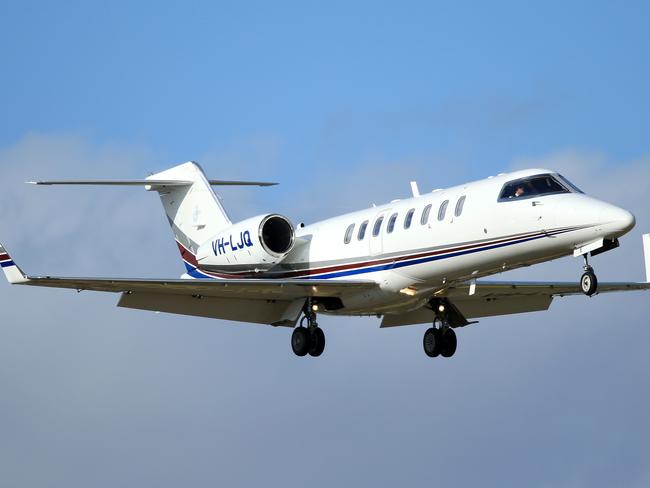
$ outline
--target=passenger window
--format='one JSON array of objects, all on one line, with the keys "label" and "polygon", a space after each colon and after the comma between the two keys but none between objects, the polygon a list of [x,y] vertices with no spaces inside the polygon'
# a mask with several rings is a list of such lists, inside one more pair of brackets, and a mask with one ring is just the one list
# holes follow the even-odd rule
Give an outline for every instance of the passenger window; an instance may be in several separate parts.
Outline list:
[{"label": "passenger window", "polygon": [[345,233],[344,242],[345,244],[349,244],[351,241],[351,240],[355,226],[355,224],[354,223],[349,225]]},{"label": "passenger window", "polygon": [[358,233],[358,240],[360,241],[364,239],[365,237],[365,233],[369,222],[366,220],[360,225]]},{"label": "passenger window", "polygon": [[430,213],[432,207],[431,203],[424,208],[421,218],[421,224],[425,226],[428,222]]},{"label": "passenger window", "polygon": [[441,204],[438,215],[438,219],[439,221],[443,221],[445,219],[446,211],[450,200],[446,200]]},{"label": "passenger window", "polygon": [[377,237],[379,235],[384,218],[385,217],[381,216],[376,221],[374,225],[373,232],[373,237]]},{"label": "passenger window", "polygon": [[387,227],[387,233],[392,233],[394,229],[395,225],[398,215],[399,214],[396,213],[392,214],[388,222]]},{"label": "passenger window", "polygon": [[456,205],[455,211],[455,215],[456,217],[460,217],[462,213],[464,205],[466,198],[466,196],[461,196],[463,197],[460,197]]},{"label": "passenger window", "polygon": [[404,224],[404,228],[406,229],[410,228],[412,221],[413,216],[415,211],[415,209],[410,209],[406,215],[405,217]]}]

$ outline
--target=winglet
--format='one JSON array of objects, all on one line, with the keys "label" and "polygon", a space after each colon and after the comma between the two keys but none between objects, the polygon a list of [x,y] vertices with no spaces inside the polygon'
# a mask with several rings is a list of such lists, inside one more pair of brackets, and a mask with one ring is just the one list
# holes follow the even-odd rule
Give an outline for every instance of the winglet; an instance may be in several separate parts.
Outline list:
[{"label": "winglet", "polygon": [[646,283],[650,283],[650,234],[644,234],[643,239],[643,254],[645,257],[645,279]]},{"label": "winglet", "polygon": [[9,283],[14,284],[19,284],[28,282],[29,280],[26,276],[14,262],[7,252],[4,247],[0,243],[0,265]]}]

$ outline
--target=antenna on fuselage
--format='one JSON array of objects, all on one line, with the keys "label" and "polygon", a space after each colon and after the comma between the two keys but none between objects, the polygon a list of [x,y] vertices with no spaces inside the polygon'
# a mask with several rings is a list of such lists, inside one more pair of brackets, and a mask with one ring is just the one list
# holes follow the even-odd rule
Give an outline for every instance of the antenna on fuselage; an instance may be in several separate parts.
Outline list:
[{"label": "antenna on fuselage", "polygon": [[415,181],[411,181],[410,184],[413,197],[420,197],[420,194],[417,182]]}]

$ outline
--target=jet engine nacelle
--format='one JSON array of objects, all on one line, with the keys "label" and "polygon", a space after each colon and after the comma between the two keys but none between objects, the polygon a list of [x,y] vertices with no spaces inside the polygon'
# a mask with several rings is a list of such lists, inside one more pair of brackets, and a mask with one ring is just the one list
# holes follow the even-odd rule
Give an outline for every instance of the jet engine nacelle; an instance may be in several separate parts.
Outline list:
[{"label": "jet engine nacelle", "polygon": [[197,258],[200,268],[210,271],[219,272],[266,271],[281,261],[292,250],[294,243],[294,227],[286,217],[275,214],[254,217],[234,224],[221,232],[199,247],[197,254]]}]

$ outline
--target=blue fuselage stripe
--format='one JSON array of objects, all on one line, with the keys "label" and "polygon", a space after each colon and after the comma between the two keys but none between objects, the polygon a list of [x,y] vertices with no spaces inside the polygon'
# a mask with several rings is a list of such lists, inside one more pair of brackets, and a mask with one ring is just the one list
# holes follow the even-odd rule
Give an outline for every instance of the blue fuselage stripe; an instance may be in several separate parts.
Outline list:
[{"label": "blue fuselage stripe", "polygon": [[[326,279],[338,278],[401,268],[423,264],[445,259],[497,249],[533,241],[573,231],[577,228],[566,228],[549,232],[539,233],[509,240],[508,242],[503,242],[485,245],[485,246],[442,254],[402,260],[398,260],[380,265],[360,266],[356,268],[333,272],[317,273],[294,277],[295,280]],[[221,279],[205,273],[196,268],[185,261],[189,276],[197,278],[202,278]]]},{"label": "blue fuselage stripe", "polygon": [[467,250],[443,255],[427,257],[403,262],[395,262],[384,265],[359,269],[348,270],[344,271],[319,275],[313,275],[305,277],[300,277],[295,279],[328,279],[355,275],[401,268],[460,256],[467,255],[489,250],[506,247],[511,245],[528,242],[544,238],[546,235],[541,235],[506,243],[498,244],[478,249]]}]

